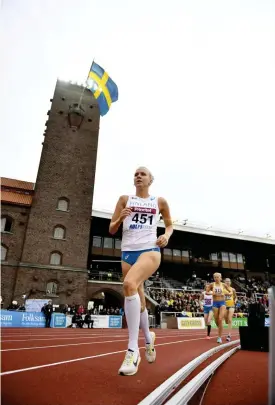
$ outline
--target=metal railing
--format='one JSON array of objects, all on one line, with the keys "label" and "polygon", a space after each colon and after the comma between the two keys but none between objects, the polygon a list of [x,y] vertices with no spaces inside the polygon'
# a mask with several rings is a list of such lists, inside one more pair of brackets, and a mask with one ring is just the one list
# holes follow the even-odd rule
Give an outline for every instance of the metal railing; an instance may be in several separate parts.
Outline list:
[{"label": "metal railing", "polygon": [[92,281],[92,280],[99,281],[119,282],[122,282],[123,280],[122,273],[110,271],[106,271],[102,270],[101,271],[95,270],[90,270],[89,273],[89,280]]}]

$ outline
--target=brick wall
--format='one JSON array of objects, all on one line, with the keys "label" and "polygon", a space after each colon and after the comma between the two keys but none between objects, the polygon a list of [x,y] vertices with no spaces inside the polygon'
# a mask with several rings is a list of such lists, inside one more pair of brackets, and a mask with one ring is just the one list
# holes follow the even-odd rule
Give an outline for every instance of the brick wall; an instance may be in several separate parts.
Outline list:
[{"label": "brick wall", "polygon": [[[1,268],[1,294],[2,298],[3,308],[7,308],[15,298],[13,294],[13,291],[15,283],[17,268],[17,267],[8,266],[6,265],[2,265]],[[20,299],[17,301],[21,303]],[[21,297],[20,295],[19,298]]]},{"label": "brick wall", "polygon": [[[51,252],[58,251],[63,255],[62,265],[78,268],[87,268],[91,216],[95,173],[97,151],[99,120],[98,109],[92,95],[89,91],[85,92],[82,103],[85,110],[85,117],[81,127],[77,132],[68,126],[68,111],[71,104],[78,101],[82,90],[77,86],[57,81],[57,84],[47,125],[32,205],[23,253],[22,262],[45,265],[49,265]],[[65,240],[59,240],[53,239],[53,232],[56,225],[62,225],[66,230]],[[65,196],[69,201],[69,211],[65,212],[57,210],[58,199]]]},{"label": "brick wall", "polygon": [[[22,267],[18,269],[18,273],[14,297],[20,297],[23,293],[27,294],[27,298],[38,299],[47,297],[52,300],[54,304],[87,304],[87,286],[88,274],[84,271],[75,271],[51,269],[45,269]],[[48,282],[57,282],[58,288],[56,296],[50,296],[46,295],[46,287]]]},{"label": "brick wall", "polygon": [[29,207],[10,205],[2,203],[1,206],[1,217],[6,216],[6,215],[11,217],[13,221],[12,224],[11,232],[5,233],[1,232],[2,242],[8,249],[7,257],[6,261],[10,264],[17,264],[21,259],[22,252],[24,240],[24,236],[26,231],[28,218],[30,209]]}]

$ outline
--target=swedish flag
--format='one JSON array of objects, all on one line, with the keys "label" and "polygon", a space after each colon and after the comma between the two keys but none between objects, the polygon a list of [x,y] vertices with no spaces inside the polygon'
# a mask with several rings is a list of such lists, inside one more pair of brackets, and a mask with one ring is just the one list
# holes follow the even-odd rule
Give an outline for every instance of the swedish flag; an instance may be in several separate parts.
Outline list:
[{"label": "swedish flag", "polygon": [[92,92],[98,103],[101,116],[104,116],[109,110],[112,103],[118,100],[118,87],[104,70],[104,69],[94,62],[92,63],[88,77],[87,84],[87,88]]}]

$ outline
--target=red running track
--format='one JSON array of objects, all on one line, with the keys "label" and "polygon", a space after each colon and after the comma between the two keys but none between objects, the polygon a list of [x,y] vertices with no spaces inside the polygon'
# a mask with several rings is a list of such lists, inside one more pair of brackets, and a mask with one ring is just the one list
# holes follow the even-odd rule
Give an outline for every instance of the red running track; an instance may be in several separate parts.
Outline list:
[{"label": "red running track", "polygon": [[157,338],[156,342],[157,358],[155,364],[148,364],[144,358],[144,352],[142,348],[144,341],[140,334],[140,343],[142,359],[138,374],[130,377],[123,377],[116,374],[123,359],[125,350],[127,346],[127,331],[122,329],[114,330],[109,329],[103,330],[95,329],[91,330],[69,329],[3,329],[2,334],[2,346],[1,350],[2,358],[2,405],[111,405],[136,405],[153,390],[187,363],[202,353],[217,345],[214,332],[211,340],[205,340],[205,331],[156,330]]},{"label": "red running track", "polygon": [[226,405],[267,405],[268,401],[268,353],[245,351],[241,350],[237,352],[223,364],[220,367],[213,377],[208,386],[202,405],[221,405],[222,403],[226,403]]}]

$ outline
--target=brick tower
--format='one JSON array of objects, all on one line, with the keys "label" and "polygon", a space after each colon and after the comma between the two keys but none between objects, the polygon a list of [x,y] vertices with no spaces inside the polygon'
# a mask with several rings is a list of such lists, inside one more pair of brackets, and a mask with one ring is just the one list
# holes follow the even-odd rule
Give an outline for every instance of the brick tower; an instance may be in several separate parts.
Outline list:
[{"label": "brick tower", "polygon": [[99,112],[97,104],[91,92],[85,90],[80,107],[78,103],[82,91],[81,87],[61,81],[57,81],[45,133],[39,168],[25,238],[21,260],[16,278],[14,296],[18,296],[24,289],[28,297],[35,298],[49,297],[55,302],[60,304],[85,303],[88,277],[87,265],[95,173],[97,152],[99,125]]}]

